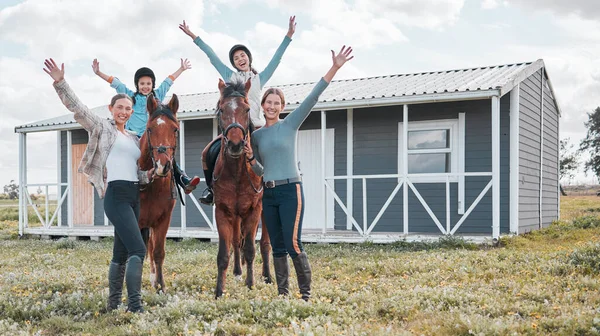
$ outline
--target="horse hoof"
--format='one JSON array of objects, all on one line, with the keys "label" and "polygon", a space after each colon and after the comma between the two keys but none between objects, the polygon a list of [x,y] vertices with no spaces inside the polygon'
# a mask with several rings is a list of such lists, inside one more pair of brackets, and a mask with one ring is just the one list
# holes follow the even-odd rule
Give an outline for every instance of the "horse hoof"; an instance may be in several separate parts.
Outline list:
[{"label": "horse hoof", "polygon": [[271,277],[269,276],[267,277],[265,277],[263,278],[265,283],[268,284],[272,284],[273,282]]},{"label": "horse hoof", "polygon": [[235,279],[238,281],[242,281],[242,275],[235,275]]}]

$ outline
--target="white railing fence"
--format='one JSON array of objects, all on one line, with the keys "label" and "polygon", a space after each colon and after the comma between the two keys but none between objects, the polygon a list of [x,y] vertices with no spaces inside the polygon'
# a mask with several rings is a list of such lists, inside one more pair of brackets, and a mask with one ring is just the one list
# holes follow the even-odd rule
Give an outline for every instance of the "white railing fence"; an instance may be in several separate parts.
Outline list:
[{"label": "white railing fence", "polygon": [[[456,232],[476,207],[492,186],[492,172],[466,172],[464,173],[408,174],[409,175],[397,174],[363,175],[343,176],[333,176],[325,177],[324,186],[334,198],[337,203],[351,221],[352,225],[361,236],[365,237],[369,236],[401,188],[410,188],[425,210],[427,212],[442,234],[449,235],[455,234]],[[487,184],[481,191],[478,196],[454,225],[451,221],[450,186],[451,183],[458,183],[459,177],[475,177],[480,176],[490,177],[490,181]],[[445,211],[446,217],[444,226],[442,223],[431,209],[415,185],[420,179],[434,177],[443,178],[446,182],[427,182],[430,183],[445,183]],[[352,213],[349,212],[347,203],[345,204],[334,189],[331,182],[337,180],[362,180],[362,225],[360,225]],[[376,179],[396,179],[397,183],[385,202],[374,219],[369,224],[367,216],[368,212],[367,181]],[[403,197],[403,208],[406,213],[403,218],[403,233],[409,233],[407,197]]]}]

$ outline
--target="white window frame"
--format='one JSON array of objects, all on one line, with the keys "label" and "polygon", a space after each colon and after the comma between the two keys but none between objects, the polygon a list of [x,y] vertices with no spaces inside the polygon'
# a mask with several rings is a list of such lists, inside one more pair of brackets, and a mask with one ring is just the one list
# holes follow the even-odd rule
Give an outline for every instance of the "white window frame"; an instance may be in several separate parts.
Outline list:
[{"label": "white window frame", "polygon": [[[427,149],[409,150],[409,154],[448,153],[450,153],[450,173],[459,173],[460,144],[459,141],[461,131],[459,128],[459,119],[449,119],[447,120],[419,121],[413,121],[409,122],[408,131],[420,131],[441,130],[446,129],[450,131],[450,151],[447,149]],[[429,176],[419,176],[411,177],[411,182],[415,183],[429,183],[446,182],[445,173],[428,173]],[[401,175],[405,174],[402,170],[404,157],[403,152],[405,148],[403,141],[403,123],[399,121],[398,160],[398,173]],[[458,182],[457,176],[450,176],[450,182]],[[464,137],[464,130],[462,130],[463,135]]]},{"label": "white window frame", "polygon": [[[444,129],[450,129],[450,153],[451,157],[450,170],[450,174],[456,173],[460,174],[465,172],[465,112],[460,112],[457,119],[443,119],[427,121],[410,121],[408,127],[408,131],[414,131]],[[449,182],[458,182],[458,214],[464,214],[465,208],[465,180],[464,175],[460,176],[455,176],[449,177]],[[404,172],[403,171],[403,151],[405,148],[403,141],[403,122],[399,122],[398,131],[398,173],[400,176],[397,182],[402,182]],[[431,176],[414,176],[410,177],[410,181],[414,183],[446,183],[446,173],[430,173]],[[448,152],[438,150],[410,150],[410,153],[423,153]]]}]

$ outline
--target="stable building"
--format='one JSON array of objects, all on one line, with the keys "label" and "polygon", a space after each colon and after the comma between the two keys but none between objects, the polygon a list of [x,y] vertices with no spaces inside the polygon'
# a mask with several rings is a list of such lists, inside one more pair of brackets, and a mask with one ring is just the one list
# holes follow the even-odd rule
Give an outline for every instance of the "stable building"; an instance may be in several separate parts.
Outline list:
[{"label": "stable building", "polygon": [[[522,233],[546,227],[559,217],[559,124],[560,110],[543,59],[534,62],[453,70],[405,74],[332,81],[298,134],[298,164],[302,174],[306,201],[302,240],[309,242],[386,242],[436,238],[442,235],[460,235],[470,239],[496,239],[501,235]],[[18,126],[14,130],[19,134],[21,211],[18,233],[57,236],[110,236],[113,231],[103,212],[103,202],[77,168],[87,142],[87,133],[74,121],[72,113],[59,117]],[[34,132],[57,132],[59,165],[57,180],[40,186],[56,186],[61,189],[57,214],[39,215],[42,225],[30,225],[24,213],[32,203],[28,198],[30,186],[27,182],[27,135]],[[181,124],[178,162],[188,174],[202,176],[201,151],[219,132],[214,108],[219,96],[219,92],[179,95],[180,107],[178,118]],[[218,236],[212,207],[201,205],[191,193],[182,207],[178,202],[172,217],[168,237],[214,238]],[[315,83],[280,85],[288,102],[284,112],[291,112],[308,94]],[[104,106],[96,108],[92,112],[108,118],[108,109]],[[200,193],[205,186],[201,183],[196,193]]]}]

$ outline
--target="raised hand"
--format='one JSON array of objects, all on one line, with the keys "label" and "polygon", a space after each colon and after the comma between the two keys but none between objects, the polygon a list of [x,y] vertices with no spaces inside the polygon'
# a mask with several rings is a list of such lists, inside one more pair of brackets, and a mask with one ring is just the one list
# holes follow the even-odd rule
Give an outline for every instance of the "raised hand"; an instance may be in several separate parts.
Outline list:
[{"label": "raised hand", "polygon": [[45,59],[44,64],[47,68],[42,69],[53,78],[55,82],[59,82],[63,80],[64,78],[64,63],[61,64],[60,70],[56,63],[52,58],[48,59]]},{"label": "raised hand", "polygon": [[181,59],[181,64],[180,69],[183,71],[187,70],[192,68],[191,63],[186,57],[185,61],[184,59]]},{"label": "raised hand", "polygon": [[354,56],[349,56],[352,52],[352,48],[350,47],[346,48],[345,44],[341,49],[339,53],[336,55],[333,50],[331,50],[332,56],[333,66],[339,68],[341,68],[347,61],[351,60]]},{"label": "raised hand", "polygon": [[189,36],[193,39],[197,38],[196,37],[196,35],[190,30],[188,25],[186,23],[184,19],[182,24],[179,24],[179,29],[183,31],[185,34]]},{"label": "raised hand", "polygon": [[295,32],[296,24],[295,20],[295,16],[291,16],[289,19],[289,25],[287,35],[290,39],[292,37]]},{"label": "raised hand", "polygon": [[93,72],[97,75],[98,75],[100,71],[99,62],[98,63],[97,59],[94,59],[92,65]]}]

